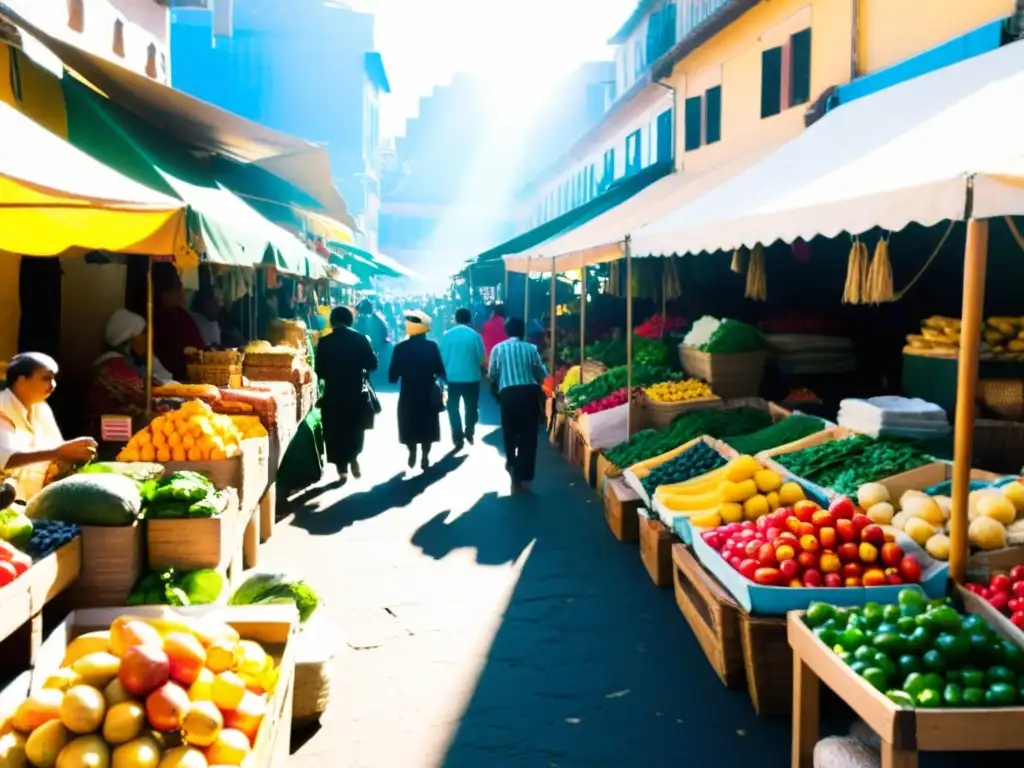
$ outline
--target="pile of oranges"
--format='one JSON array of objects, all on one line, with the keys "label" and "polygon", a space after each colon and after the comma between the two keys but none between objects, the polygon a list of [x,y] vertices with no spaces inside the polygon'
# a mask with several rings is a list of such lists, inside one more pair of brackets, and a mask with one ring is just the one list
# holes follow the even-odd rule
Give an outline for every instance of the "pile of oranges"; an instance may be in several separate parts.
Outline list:
[{"label": "pile of oranges", "polygon": [[195,399],[186,403],[175,411],[155,418],[148,426],[135,434],[117,456],[117,461],[128,462],[137,461],[162,463],[171,462],[218,460],[231,458],[239,453],[241,440],[245,437],[235,425],[230,416],[214,413],[207,403]]}]

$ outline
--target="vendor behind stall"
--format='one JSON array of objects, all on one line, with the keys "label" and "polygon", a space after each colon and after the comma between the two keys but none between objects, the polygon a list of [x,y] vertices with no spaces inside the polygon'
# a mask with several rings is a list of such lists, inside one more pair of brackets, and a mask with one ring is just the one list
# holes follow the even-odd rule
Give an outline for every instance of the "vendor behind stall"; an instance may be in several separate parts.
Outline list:
[{"label": "vendor behind stall", "polygon": [[17,486],[19,499],[26,500],[35,495],[44,485],[49,465],[53,462],[85,463],[95,457],[98,443],[87,436],[65,442],[52,412],[46,401],[54,390],[58,365],[50,356],[41,353],[27,352],[12,357],[7,369],[7,388],[0,393],[0,469],[14,480]]},{"label": "vendor behind stall", "polygon": [[[135,422],[145,414],[146,322],[141,316],[125,309],[115,311],[106,325],[105,339],[109,350],[94,360],[92,381],[89,398],[90,426],[99,434],[99,418],[104,415],[125,415],[133,417],[133,431],[145,425]],[[158,357],[154,356],[153,365],[154,386],[172,383],[175,379],[162,364]]]},{"label": "vendor behind stall", "polygon": [[198,349],[205,348],[203,337],[185,306],[185,296],[182,281],[173,263],[159,262],[152,265],[154,304],[153,350],[156,357],[161,361],[176,380],[185,382],[187,365],[185,349],[190,347]]}]

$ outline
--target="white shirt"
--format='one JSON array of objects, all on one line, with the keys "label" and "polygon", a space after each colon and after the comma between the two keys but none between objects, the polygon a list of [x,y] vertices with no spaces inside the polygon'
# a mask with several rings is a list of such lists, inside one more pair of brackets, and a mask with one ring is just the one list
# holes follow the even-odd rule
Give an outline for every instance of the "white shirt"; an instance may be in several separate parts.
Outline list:
[{"label": "white shirt", "polygon": [[0,392],[0,468],[16,482],[19,500],[28,500],[42,489],[50,462],[41,462],[7,470],[7,463],[13,454],[57,449],[64,441],[50,406],[44,402],[27,409],[11,389]]},{"label": "white shirt", "polygon": [[210,320],[201,314],[190,312],[191,317],[195,322],[206,347],[220,346],[221,342],[221,329],[217,320]]}]

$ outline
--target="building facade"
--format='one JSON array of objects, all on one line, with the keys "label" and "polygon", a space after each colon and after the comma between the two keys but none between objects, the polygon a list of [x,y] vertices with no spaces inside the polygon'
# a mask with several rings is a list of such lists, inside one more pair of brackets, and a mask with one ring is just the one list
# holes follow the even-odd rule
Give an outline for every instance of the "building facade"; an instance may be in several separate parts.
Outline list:
[{"label": "building facade", "polygon": [[382,160],[379,131],[380,98],[390,90],[381,55],[374,50],[374,16],[320,0],[234,0],[231,36],[215,35],[215,13],[209,9],[175,9],[172,14],[172,49],[180,64],[174,72],[174,87],[267,126],[325,146],[329,152],[334,183],[344,197],[363,234],[361,245],[374,250],[378,245]]},{"label": "building facade", "polygon": [[89,52],[165,84],[171,80],[170,15],[168,0],[5,0],[6,5],[30,22],[54,36]]}]

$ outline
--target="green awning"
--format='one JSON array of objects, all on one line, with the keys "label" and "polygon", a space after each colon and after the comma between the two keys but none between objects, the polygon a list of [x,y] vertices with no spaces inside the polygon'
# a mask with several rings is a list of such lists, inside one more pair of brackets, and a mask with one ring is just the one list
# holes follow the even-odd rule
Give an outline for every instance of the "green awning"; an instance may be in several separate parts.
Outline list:
[{"label": "green awning", "polygon": [[377,276],[417,278],[421,276],[414,271],[405,267],[395,260],[383,254],[366,250],[353,245],[331,241],[330,246],[343,255],[343,261],[350,261],[355,264],[371,265],[375,269]]},{"label": "green awning", "polygon": [[275,266],[283,272],[318,279],[324,272],[320,259],[295,237],[271,222],[218,182],[211,167],[171,136],[141,120],[66,73],[62,80],[67,113],[69,142],[91,156],[141,184],[185,202],[189,206],[194,240],[201,234],[207,259],[215,263],[246,267]]},{"label": "green awning", "polygon": [[620,204],[673,170],[673,161],[654,164],[634,174],[618,180],[606,191],[593,199],[574,209],[513,238],[480,254],[476,259],[477,263],[495,261],[507,255],[516,254],[549,240],[563,235]]}]

